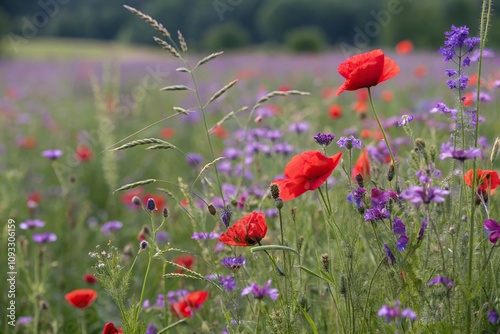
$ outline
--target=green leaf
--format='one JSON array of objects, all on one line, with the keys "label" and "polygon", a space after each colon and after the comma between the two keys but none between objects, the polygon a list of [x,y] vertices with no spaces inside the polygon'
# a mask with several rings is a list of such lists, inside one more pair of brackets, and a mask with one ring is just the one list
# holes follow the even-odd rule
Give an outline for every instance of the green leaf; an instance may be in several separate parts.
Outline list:
[{"label": "green leaf", "polygon": [[252,253],[260,251],[277,250],[283,250],[287,251],[292,252],[300,256],[300,253],[294,249],[286,246],[276,245],[266,245],[264,246],[257,246],[252,248],[251,251]]}]

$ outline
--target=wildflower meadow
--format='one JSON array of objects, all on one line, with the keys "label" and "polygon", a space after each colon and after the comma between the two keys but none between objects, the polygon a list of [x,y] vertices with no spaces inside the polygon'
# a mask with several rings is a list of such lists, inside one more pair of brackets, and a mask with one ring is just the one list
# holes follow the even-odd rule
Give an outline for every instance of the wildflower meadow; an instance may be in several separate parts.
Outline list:
[{"label": "wildflower meadow", "polygon": [[147,14],[128,6],[121,8],[150,29],[161,56],[140,58],[136,55],[107,61],[54,58],[34,61],[13,58],[0,60],[0,179],[2,310],[0,333],[101,333],[105,334],[222,333],[500,333],[500,211],[498,205],[500,134],[500,60],[488,46],[488,33],[491,29],[492,1],[484,0],[476,28],[457,24],[442,32],[442,46],[437,50],[416,50],[409,39],[391,47],[366,48],[348,55],[339,51],[294,56],[277,52],[211,53],[192,52],[181,31],[171,31]]}]

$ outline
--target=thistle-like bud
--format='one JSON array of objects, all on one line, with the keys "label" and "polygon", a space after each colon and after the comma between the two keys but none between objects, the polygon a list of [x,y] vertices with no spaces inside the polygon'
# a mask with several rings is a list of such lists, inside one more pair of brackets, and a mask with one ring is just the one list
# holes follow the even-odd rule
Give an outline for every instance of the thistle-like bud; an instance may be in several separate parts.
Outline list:
[{"label": "thistle-like bud", "polygon": [[417,149],[421,151],[425,150],[426,145],[424,140],[420,138],[416,138],[418,139],[415,139],[415,145]]},{"label": "thistle-like bud", "polygon": [[46,300],[42,300],[39,302],[39,306],[41,310],[47,310],[49,309],[49,305],[47,301]]},{"label": "thistle-like bud", "polygon": [[364,180],[362,175],[361,174],[357,174],[355,177],[357,183],[360,188],[364,188]]},{"label": "thistle-like bud", "polygon": [[147,248],[148,246],[148,242],[145,240],[144,240],[140,242],[140,249],[142,250]]},{"label": "thistle-like bud", "polygon": [[279,198],[279,188],[277,184],[272,184],[270,187],[271,194],[272,198],[276,200],[277,199]]},{"label": "thistle-like bud", "polygon": [[154,199],[152,198],[148,198],[146,208],[147,206],[147,210],[152,211],[154,211],[156,208],[156,204]]},{"label": "thistle-like bud", "polygon": [[213,204],[211,202],[208,206],[208,210],[211,215],[215,215],[217,212],[217,211]]},{"label": "thistle-like bud", "polygon": [[283,201],[282,199],[278,197],[277,199],[276,197],[274,204],[275,202],[275,207],[279,210],[281,210],[283,207]]},{"label": "thistle-like bud", "polygon": [[133,204],[139,206],[142,204],[140,198],[137,196],[133,196],[132,201]]},{"label": "thistle-like bud", "polygon": [[395,167],[393,163],[391,162],[387,175],[387,178],[389,182],[392,181],[395,175]]},{"label": "thistle-like bud", "polygon": [[493,163],[497,156],[500,149],[500,138],[497,137],[495,140],[490,157],[490,162]]},{"label": "thistle-like bud", "polygon": [[330,262],[329,255],[326,253],[325,253],[321,255],[321,257],[323,268],[324,271],[329,272],[330,266]]},{"label": "thistle-like bud", "polygon": [[169,211],[167,207],[164,207],[162,213],[162,214],[164,218],[168,218],[169,214]]}]

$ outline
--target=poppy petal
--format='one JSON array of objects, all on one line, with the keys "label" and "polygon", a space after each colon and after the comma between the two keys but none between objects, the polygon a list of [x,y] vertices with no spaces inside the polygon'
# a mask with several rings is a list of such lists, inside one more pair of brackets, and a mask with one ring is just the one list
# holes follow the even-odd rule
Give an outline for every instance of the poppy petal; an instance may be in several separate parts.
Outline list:
[{"label": "poppy petal", "polygon": [[280,179],[273,181],[273,184],[277,184],[279,188],[280,192],[280,198],[284,201],[290,200],[295,198],[301,195],[310,189],[308,183],[306,185],[307,179],[291,178],[293,179]]},{"label": "poppy petal", "polygon": [[388,80],[394,77],[400,73],[400,69],[396,62],[392,59],[386,56],[384,58],[384,63],[382,75],[380,77],[378,81],[378,83]]}]

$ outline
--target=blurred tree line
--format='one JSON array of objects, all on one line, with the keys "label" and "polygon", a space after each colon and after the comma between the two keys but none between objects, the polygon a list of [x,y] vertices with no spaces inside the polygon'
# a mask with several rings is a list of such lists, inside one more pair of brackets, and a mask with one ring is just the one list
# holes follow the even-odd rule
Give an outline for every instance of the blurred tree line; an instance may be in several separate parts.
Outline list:
[{"label": "blurred tree line", "polygon": [[[362,49],[367,45],[393,45],[404,39],[411,39],[418,48],[435,48],[443,43],[443,32],[450,29],[451,24],[470,26],[472,34],[477,34],[481,0],[349,0],[175,0],[153,1],[126,0],[125,3],[154,17],[172,32],[181,30],[191,47],[198,49],[238,48],[253,44],[287,45],[298,50],[318,51],[328,45],[350,45]],[[153,29],[123,8],[124,0],[1,0],[0,5],[0,33],[11,37],[15,34],[22,37],[36,28],[36,36],[51,36],[113,40],[131,43],[152,43]],[[489,43],[500,43],[500,29],[494,29],[500,23],[498,18],[494,18]]]}]

